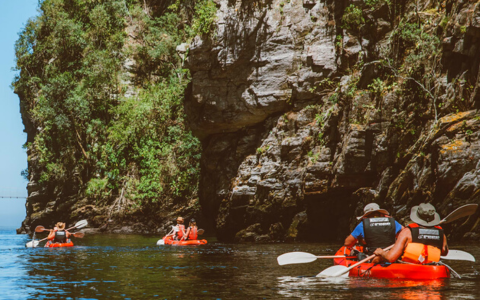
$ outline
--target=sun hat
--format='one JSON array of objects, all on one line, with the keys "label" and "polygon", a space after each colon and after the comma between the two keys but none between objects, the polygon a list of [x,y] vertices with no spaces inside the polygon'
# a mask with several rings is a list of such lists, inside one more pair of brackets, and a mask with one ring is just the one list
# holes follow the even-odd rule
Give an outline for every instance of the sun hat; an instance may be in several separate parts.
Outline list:
[{"label": "sun hat", "polygon": [[374,212],[378,212],[382,213],[386,215],[390,215],[388,211],[384,209],[380,209],[379,205],[375,203],[368,203],[364,208],[364,214],[361,216],[356,218],[359,220]]},{"label": "sun hat", "polygon": [[427,227],[439,225],[441,221],[439,214],[436,211],[435,207],[429,203],[421,203],[420,205],[412,207],[410,217],[411,220],[416,223],[420,225],[427,226]]},{"label": "sun hat", "polygon": [[61,222],[58,222],[56,225],[57,229],[60,230],[64,230],[65,228],[65,223]]},{"label": "sun hat", "polygon": [[178,217],[177,220],[177,222],[182,222],[185,220],[181,217]]}]

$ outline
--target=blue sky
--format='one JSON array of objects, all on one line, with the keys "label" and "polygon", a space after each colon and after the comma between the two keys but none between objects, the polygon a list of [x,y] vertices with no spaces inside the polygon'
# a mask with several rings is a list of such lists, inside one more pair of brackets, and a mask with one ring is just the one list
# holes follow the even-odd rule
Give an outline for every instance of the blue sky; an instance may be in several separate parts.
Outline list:
[{"label": "blue sky", "polygon": [[[10,87],[15,72],[10,69],[15,65],[14,44],[18,37],[18,33],[23,29],[28,19],[37,15],[38,0],[0,0],[0,35],[2,39],[0,46],[0,196],[27,196],[26,187],[27,181],[20,175],[21,171],[27,167],[27,157],[26,152],[22,147],[26,140],[26,133],[23,132],[24,128],[19,110],[19,100],[17,96]],[[3,207],[0,211],[0,226],[19,227],[25,216],[25,199],[10,199],[0,198],[0,203]]]}]

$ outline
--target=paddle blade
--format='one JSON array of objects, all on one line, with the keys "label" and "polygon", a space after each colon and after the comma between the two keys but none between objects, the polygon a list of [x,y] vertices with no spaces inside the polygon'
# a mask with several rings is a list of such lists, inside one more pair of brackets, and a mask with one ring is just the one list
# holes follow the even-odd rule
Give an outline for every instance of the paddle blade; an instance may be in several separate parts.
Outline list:
[{"label": "paddle blade", "polygon": [[448,223],[463,217],[469,216],[475,213],[477,209],[478,205],[479,204],[468,204],[463,206],[462,206],[457,209],[451,213],[440,222],[440,224]]},{"label": "paddle blade", "polygon": [[35,241],[31,241],[27,243],[26,242],[26,247],[31,248],[37,247],[39,243],[39,241],[33,240]]},{"label": "paddle blade", "polygon": [[157,241],[157,245],[164,245],[165,244],[163,239],[161,239]]},{"label": "paddle blade", "polygon": [[75,233],[72,235],[76,238],[83,238],[85,234],[82,232],[76,232],[78,233]]},{"label": "paddle blade", "polygon": [[40,225],[35,228],[35,232],[39,233],[44,231],[47,229],[43,228],[45,227]]},{"label": "paddle blade", "polygon": [[348,269],[346,266],[340,265],[335,265],[324,270],[315,277],[342,277],[347,278],[348,276]]},{"label": "paddle blade", "polygon": [[464,251],[458,250],[449,250],[448,254],[445,256],[441,256],[442,259],[451,260],[461,260],[475,262],[475,257],[469,253]]},{"label": "paddle blade", "polygon": [[203,235],[204,231],[203,229],[199,229],[197,233],[199,235]]},{"label": "paddle blade", "polygon": [[82,220],[78,222],[77,222],[74,227],[78,229],[80,229],[87,226],[88,224],[87,220]]},{"label": "paddle blade", "polygon": [[314,261],[317,259],[315,255],[309,253],[301,252],[289,252],[291,253],[286,253],[281,255],[277,257],[277,261],[279,265],[295,264],[302,263],[309,263]]}]

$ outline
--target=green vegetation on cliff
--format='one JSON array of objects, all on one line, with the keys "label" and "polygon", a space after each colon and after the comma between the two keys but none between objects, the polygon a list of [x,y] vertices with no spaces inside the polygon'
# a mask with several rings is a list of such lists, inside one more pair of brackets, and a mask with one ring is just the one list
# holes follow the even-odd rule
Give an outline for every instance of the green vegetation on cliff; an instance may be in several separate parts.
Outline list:
[{"label": "green vegetation on cliff", "polygon": [[44,0],[39,3],[40,16],[28,21],[16,44],[17,68],[19,72],[13,83],[16,93],[20,95],[25,122],[29,136],[27,146],[29,157],[29,180],[37,183],[50,196],[85,196],[101,206],[106,206],[117,202],[124,212],[130,213],[177,203],[196,198],[199,173],[200,143],[187,128],[184,120],[183,97],[185,88],[189,81],[189,72],[183,68],[183,57],[175,50],[180,43],[188,42],[197,34],[209,34],[215,15],[215,7],[211,0],[168,1],[158,4],[134,0]]}]

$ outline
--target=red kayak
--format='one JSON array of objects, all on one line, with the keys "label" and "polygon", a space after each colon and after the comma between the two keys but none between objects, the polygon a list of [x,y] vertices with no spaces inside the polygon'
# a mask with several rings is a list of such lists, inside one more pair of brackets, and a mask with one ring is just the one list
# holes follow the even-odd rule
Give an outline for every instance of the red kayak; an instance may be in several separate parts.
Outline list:
[{"label": "red kayak", "polygon": [[[351,277],[367,277],[393,279],[406,279],[427,280],[447,278],[450,278],[450,270],[446,267],[442,265],[425,265],[405,263],[394,263],[382,264],[364,263],[350,270],[349,275]],[[343,265],[348,267],[358,262],[356,261],[343,258],[338,258],[333,260],[335,265]],[[350,255],[351,250],[345,247],[341,247],[337,252],[336,255]]]},{"label": "red kayak", "polygon": [[169,237],[165,237],[157,242],[157,245],[178,245],[182,246],[187,245],[202,245],[207,244],[207,240],[204,239],[200,240],[185,240],[179,241],[173,240],[171,236],[167,236]]},{"label": "red kayak", "polygon": [[71,241],[70,241],[66,243],[54,243],[50,241],[48,241],[45,245],[45,247],[55,248],[56,247],[70,247],[74,246],[73,242]]}]

